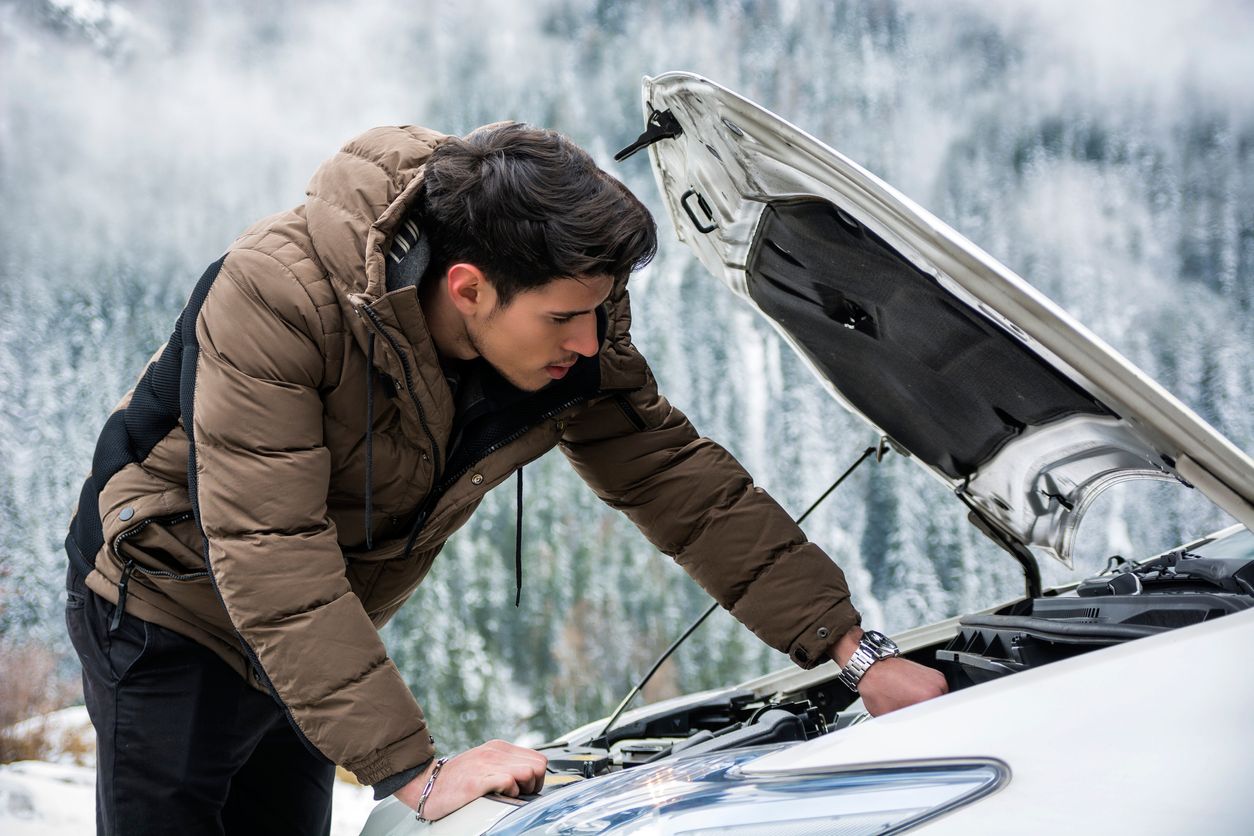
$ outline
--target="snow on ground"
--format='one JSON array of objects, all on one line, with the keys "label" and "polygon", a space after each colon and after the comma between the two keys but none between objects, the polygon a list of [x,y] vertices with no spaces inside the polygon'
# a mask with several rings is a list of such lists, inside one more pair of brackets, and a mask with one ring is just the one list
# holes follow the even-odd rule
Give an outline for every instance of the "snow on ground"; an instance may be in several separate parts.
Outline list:
[{"label": "snow on ground", "polygon": [[[78,706],[24,721],[13,729],[33,729],[41,726],[54,741],[60,741],[46,761],[24,761],[0,765],[0,833],[4,836],[92,836],[95,832],[95,801],[94,736],[84,707]],[[336,779],[334,786],[332,836],[357,836],[374,805],[371,790]]]},{"label": "snow on ground", "polygon": [[88,836],[95,833],[94,802],[95,768],[36,761],[22,761],[0,766],[0,831],[7,836],[49,836],[53,834],[71,836]]},{"label": "snow on ground", "polygon": [[336,780],[335,785],[333,807],[332,836],[358,836],[376,802],[373,801],[373,793],[371,789]]}]

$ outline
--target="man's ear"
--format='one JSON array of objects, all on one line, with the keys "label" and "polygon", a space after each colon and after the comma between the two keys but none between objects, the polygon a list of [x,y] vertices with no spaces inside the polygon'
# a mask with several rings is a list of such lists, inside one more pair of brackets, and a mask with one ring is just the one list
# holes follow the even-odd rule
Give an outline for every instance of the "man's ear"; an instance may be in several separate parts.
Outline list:
[{"label": "man's ear", "polygon": [[446,279],[446,288],[450,302],[463,316],[470,317],[491,312],[496,306],[496,293],[482,270],[473,264],[465,263],[455,263],[448,268]]}]

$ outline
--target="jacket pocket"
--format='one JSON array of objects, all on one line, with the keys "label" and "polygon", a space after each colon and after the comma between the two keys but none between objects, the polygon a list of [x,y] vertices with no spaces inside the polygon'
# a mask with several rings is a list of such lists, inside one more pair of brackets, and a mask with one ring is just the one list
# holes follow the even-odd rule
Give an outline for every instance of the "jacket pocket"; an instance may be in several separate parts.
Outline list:
[{"label": "jacket pocket", "polygon": [[153,578],[181,581],[208,580],[209,574],[203,563],[203,555],[191,545],[199,539],[199,533],[188,530],[195,527],[194,517],[190,511],[171,515],[145,518],[126,528],[116,535],[110,544],[110,550],[125,572],[128,564],[133,572],[138,572]]},{"label": "jacket pocket", "polygon": [[622,393],[616,393],[613,397],[614,401],[622,413],[637,431],[644,431],[647,427],[643,418],[631,403],[628,397]]},{"label": "jacket pocket", "polygon": [[120,566],[121,574],[117,582],[118,600],[109,628],[111,633],[116,632],[121,624],[132,579],[136,577],[168,598],[179,600],[185,596],[177,587],[209,583],[210,573],[203,565],[203,560],[192,544],[198,541],[199,535],[192,513],[188,511],[166,516],[145,518],[122,530],[110,541],[108,550],[111,556]]}]

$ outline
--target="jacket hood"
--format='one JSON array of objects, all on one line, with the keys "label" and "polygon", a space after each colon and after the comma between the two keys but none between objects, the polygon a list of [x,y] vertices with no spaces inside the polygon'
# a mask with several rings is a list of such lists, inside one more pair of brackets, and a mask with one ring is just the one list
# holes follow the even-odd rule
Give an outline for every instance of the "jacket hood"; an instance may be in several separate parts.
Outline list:
[{"label": "jacket hood", "polygon": [[385,293],[384,245],[416,200],[421,181],[422,167],[436,146],[449,137],[444,134],[414,126],[374,128],[351,140],[318,168],[307,187],[306,216],[313,248],[339,288],[348,295],[364,295],[372,301]]}]

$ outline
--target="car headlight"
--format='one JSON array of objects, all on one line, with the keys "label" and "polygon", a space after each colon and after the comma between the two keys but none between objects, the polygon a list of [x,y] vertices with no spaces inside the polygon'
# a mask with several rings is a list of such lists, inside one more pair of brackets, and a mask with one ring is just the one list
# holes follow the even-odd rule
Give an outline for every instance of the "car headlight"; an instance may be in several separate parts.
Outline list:
[{"label": "car headlight", "polygon": [[994,790],[1008,778],[1008,769],[999,762],[987,760],[940,763],[896,764],[854,771],[758,776],[743,773],[741,766],[781,747],[773,746],[733,751],[638,767],[582,783],[531,803],[501,820],[487,833],[493,836],[520,834],[650,834],[747,836],[769,832],[773,836],[854,836],[895,832],[974,800]]}]

